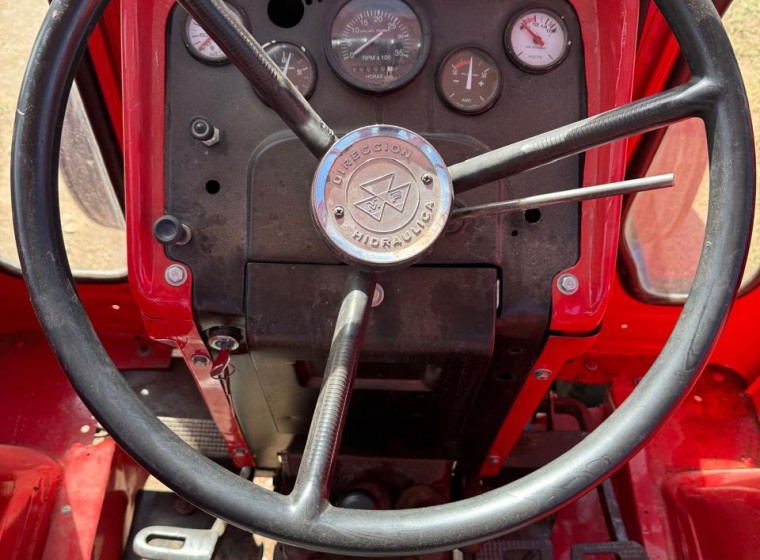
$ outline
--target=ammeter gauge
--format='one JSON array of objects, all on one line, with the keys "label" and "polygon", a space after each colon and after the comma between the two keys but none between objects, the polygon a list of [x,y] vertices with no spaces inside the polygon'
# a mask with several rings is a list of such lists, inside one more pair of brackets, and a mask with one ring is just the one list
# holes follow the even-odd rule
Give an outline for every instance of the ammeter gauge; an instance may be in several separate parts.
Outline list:
[{"label": "ammeter gauge", "polygon": [[498,98],[501,88],[501,77],[497,64],[493,58],[483,50],[475,48],[461,48],[449,54],[444,60],[439,68],[437,82],[439,94],[448,105],[459,112],[470,114],[480,113],[490,108]]}]

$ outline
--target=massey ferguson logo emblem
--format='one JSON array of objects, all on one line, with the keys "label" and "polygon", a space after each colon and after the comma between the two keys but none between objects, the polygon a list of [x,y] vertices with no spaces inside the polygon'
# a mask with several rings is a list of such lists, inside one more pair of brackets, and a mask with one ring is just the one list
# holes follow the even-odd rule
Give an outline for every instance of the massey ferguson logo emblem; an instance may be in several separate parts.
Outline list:
[{"label": "massey ferguson logo emblem", "polygon": [[395,173],[392,172],[362,184],[358,187],[370,196],[355,203],[354,206],[379,222],[382,221],[383,215],[387,206],[389,206],[397,212],[402,213],[406,204],[411,186],[410,181],[398,186],[394,186]]}]

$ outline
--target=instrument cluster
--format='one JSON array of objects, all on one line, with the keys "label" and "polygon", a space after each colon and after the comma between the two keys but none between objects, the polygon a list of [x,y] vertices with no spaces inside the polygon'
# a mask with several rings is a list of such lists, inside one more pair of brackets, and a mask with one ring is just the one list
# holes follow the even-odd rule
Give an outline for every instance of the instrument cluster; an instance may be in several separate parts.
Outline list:
[{"label": "instrument cluster", "polygon": [[[343,83],[363,93],[376,95],[396,91],[417,78],[428,59],[431,40],[430,28],[424,14],[412,0],[350,0],[335,4],[324,28],[322,49],[330,68]],[[503,52],[491,53],[473,45],[463,45],[452,50],[439,64],[434,86],[442,102],[450,109],[461,114],[473,115],[485,112],[497,103],[502,89],[503,80],[497,59],[505,55],[521,71],[537,74],[550,72],[561,64],[569,53],[572,42],[563,16],[548,8],[537,6],[517,11],[503,31]],[[270,57],[307,99],[317,87],[318,74],[314,56],[302,45],[293,42],[271,41],[263,46]],[[202,63],[213,65],[226,64],[227,57],[196,21],[187,15],[184,26],[184,42],[191,54]],[[250,29],[248,18],[241,8],[228,2],[227,6],[235,19]]]}]

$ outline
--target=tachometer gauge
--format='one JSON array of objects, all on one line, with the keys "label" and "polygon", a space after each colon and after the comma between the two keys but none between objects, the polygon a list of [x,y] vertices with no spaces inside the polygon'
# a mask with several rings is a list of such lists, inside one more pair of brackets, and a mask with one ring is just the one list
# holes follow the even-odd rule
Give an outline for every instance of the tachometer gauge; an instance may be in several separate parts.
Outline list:
[{"label": "tachometer gauge", "polygon": [[571,44],[569,40],[567,27],[562,16],[550,10],[539,8],[533,8],[518,14],[510,22],[505,32],[505,46],[508,54],[518,67],[530,72],[545,72],[557,66],[566,58]]},{"label": "tachometer gauge", "polygon": [[317,72],[316,65],[312,57],[304,47],[293,43],[273,41],[262,46],[266,53],[306,99],[313,93],[316,84]]},{"label": "tachometer gauge", "polygon": [[401,0],[351,0],[339,8],[327,29],[324,44],[327,60],[340,78],[350,85],[368,92],[385,92],[399,87],[407,83],[417,75],[425,62],[429,49],[429,32],[426,24],[409,4]]},{"label": "tachometer gauge", "polygon": [[437,85],[440,96],[449,105],[457,111],[470,114],[480,113],[491,107],[498,97],[501,87],[501,77],[496,63],[492,57],[482,50],[475,48],[462,48],[453,52],[446,57],[439,68]]},{"label": "tachometer gauge", "polygon": [[[187,15],[184,27],[184,41],[190,53],[196,58],[203,62],[211,64],[222,64],[228,61],[227,57],[217,44],[206,32],[195,19]],[[235,7],[228,3],[226,5],[237,21],[242,25],[246,25],[243,14]]]}]

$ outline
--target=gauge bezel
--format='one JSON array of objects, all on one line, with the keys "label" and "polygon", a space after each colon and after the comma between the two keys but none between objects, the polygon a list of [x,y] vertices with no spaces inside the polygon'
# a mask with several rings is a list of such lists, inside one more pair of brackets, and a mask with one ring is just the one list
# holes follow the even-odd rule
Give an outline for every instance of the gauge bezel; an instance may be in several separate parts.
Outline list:
[{"label": "gauge bezel", "polygon": [[[309,99],[314,92],[315,91],[318,78],[318,68],[315,59],[304,45],[290,41],[278,40],[272,40],[262,45],[262,47],[266,52],[268,48],[277,45],[288,45],[296,48],[302,52],[310,65],[312,69],[313,80],[309,90],[303,94],[304,98]],[[268,51],[267,54],[269,56]]]},{"label": "gauge bezel", "polygon": [[[436,88],[439,97],[447,108],[458,114],[469,116],[474,116],[482,114],[486,112],[493,107],[500,98],[503,90],[504,80],[504,73],[495,57],[482,47],[477,45],[466,44],[454,48],[447,53],[440,61],[437,67],[435,80]],[[465,110],[456,106],[444,95],[441,83],[441,78],[445,63],[453,56],[460,52],[465,50],[476,51],[484,58],[490,59],[497,72],[498,78],[498,86],[490,102],[482,108],[477,110]]]},{"label": "gauge bezel", "polygon": [[[185,46],[190,54],[197,60],[205,64],[212,66],[222,66],[229,63],[229,58],[225,55],[223,59],[217,59],[208,57],[199,52],[191,43],[188,29],[191,21],[194,19],[189,13],[185,12],[185,16],[182,26],[182,36]],[[250,31],[250,24],[246,12],[235,3],[228,0],[225,0],[225,4],[239,15],[244,26]]]},{"label": "gauge bezel", "polygon": [[[565,17],[554,10],[541,6],[535,6],[521,10],[511,17],[507,25],[503,34],[503,42],[506,52],[510,59],[519,69],[532,74],[544,74],[556,68],[566,60],[572,47],[572,41],[570,38],[569,29]],[[534,13],[537,12],[543,13],[552,17],[557,21],[564,31],[565,37],[565,47],[562,56],[550,65],[542,66],[537,66],[526,63],[521,60],[513,50],[511,38],[511,32],[515,24],[528,13]]]},{"label": "gauge bezel", "polygon": [[344,71],[339,60],[332,47],[332,27],[339,13],[352,2],[357,2],[363,0],[345,0],[334,5],[329,11],[323,31],[323,51],[328,64],[336,76],[345,84],[363,93],[376,94],[383,94],[396,91],[407,85],[419,75],[427,62],[429,56],[431,44],[431,32],[427,19],[415,0],[385,0],[402,3],[408,6],[419,22],[421,31],[421,46],[417,59],[409,71],[402,77],[395,81],[388,84],[374,85],[355,78]]}]

